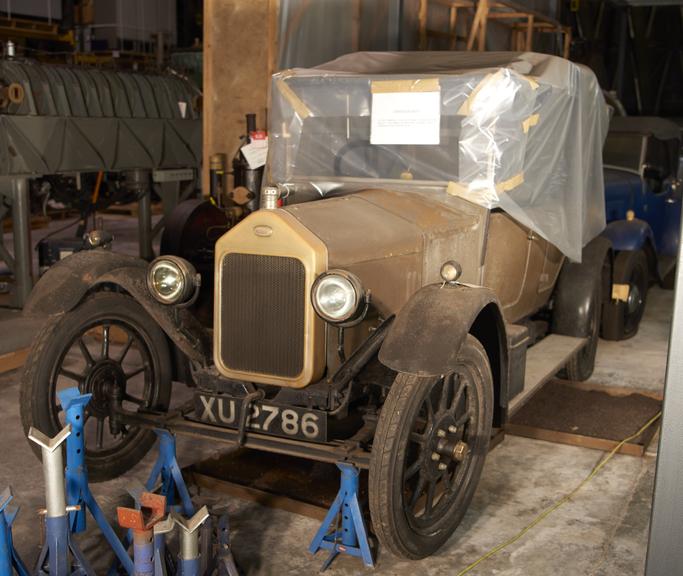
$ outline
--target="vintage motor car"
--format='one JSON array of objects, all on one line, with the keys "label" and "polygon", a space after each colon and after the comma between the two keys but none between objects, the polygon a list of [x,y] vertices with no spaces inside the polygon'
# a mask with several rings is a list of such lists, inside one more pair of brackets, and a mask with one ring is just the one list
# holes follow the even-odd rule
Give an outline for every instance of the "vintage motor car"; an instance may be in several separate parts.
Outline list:
[{"label": "vintage motor car", "polygon": [[[558,372],[578,381],[589,377],[593,369],[603,304],[610,292],[611,246],[600,234],[605,225],[601,154],[608,114],[593,73],[560,58],[537,54],[359,53],[310,70],[289,70],[273,76],[269,156],[261,207],[221,235],[214,247],[213,282],[200,281],[193,263],[176,255],[164,255],[149,263],[103,250],[73,255],[51,268],[37,284],[25,313],[49,317],[26,364],[21,395],[22,423],[54,434],[63,420],[55,390],[75,385],[92,394],[86,428],[87,461],[91,478],[101,480],[121,474],[139,461],[154,443],[153,426],[256,449],[327,462],[346,461],[369,471],[369,505],[374,533],[386,548],[405,558],[421,558],[434,552],[455,532],[474,494],[493,434],[536,388]],[[197,310],[200,291],[213,291],[213,319]],[[180,393],[177,382],[189,385],[190,402],[170,404]]]},{"label": "vintage motor car", "polygon": [[614,116],[611,121],[603,152],[607,226],[603,234],[611,241],[615,254],[613,274],[614,292],[612,300],[605,308],[602,337],[619,341],[636,335],[644,310],[650,281],[656,281],[669,288],[673,288],[674,268],[679,244],[682,188],[678,178],[679,161],[681,148],[681,132],[677,125],[663,118]]}]

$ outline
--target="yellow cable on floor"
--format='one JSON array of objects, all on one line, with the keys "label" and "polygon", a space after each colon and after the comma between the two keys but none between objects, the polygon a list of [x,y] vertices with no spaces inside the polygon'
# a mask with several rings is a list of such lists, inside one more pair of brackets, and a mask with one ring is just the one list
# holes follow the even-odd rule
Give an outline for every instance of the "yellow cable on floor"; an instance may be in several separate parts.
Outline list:
[{"label": "yellow cable on floor", "polygon": [[551,506],[546,509],[514,536],[492,549],[458,573],[457,576],[462,576],[469,572],[483,562],[496,554],[500,551],[521,539],[525,534],[551,514],[565,504],[603,468],[621,448],[625,444],[641,435],[643,433],[659,419],[661,415],[661,411],[654,416],[634,434],[626,438],[620,442],[595,466],[587,477],[583,480],[570,492]]}]

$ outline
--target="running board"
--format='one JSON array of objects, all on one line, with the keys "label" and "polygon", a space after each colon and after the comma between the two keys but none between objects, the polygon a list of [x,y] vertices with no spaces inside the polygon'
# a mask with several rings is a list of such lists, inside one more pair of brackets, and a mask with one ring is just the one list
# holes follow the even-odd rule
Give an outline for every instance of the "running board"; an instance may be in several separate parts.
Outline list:
[{"label": "running board", "polygon": [[512,415],[523,406],[536,391],[566,365],[567,361],[585,344],[587,339],[554,334],[550,334],[526,351],[526,366],[523,390],[509,402],[508,411],[508,417]]}]

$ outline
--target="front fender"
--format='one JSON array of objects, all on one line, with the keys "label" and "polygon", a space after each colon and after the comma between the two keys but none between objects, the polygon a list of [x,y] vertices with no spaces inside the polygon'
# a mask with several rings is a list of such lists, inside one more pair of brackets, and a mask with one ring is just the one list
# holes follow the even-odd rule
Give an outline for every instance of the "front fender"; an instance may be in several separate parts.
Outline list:
[{"label": "front fender", "polygon": [[619,251],[634,251],[641,250],[649,240],[654,247],[654,238],[652,230],[650,226],[646,221],[638,219],[631,220],[618,220],[609,223],[601,235],[606,237],[611,243],[614,250]]},{"label": "front fender", "polygon": [[[394,371],[416,374],[422,376],[437,376],[448,372],[456,363],[460,349],[473,324],[482,310],[491,304],[499,311],[499,306],[495,293],[487,288],[461,285],[447,285],[434,284],[425,287],[418,291],[399,313],[390,330],[379,353],[379,360]],[[499,312],[497,326],[491,328],[503,332],[501,340],[505,342],[504,327],[502,316]]]},{"label": "front fender", "polygon": [[130,256],[116,253],[106,250],[97,249],[78,252],[56,263],[46,271],[34,287],[23,310],[24,315],[31,317],[40,317],[54,315],[63,313],[74,308],[100,277],[109,272],[118,268],[139,268],[146,271],[147,263],[143,260]]},{"label": "front fender", "polygon": [[190,359],[205,364],[211,356],[210,338],[203,327],[190,311],[160,304],[151,295],[146,285],[147,263],[141,259],[101,250],[94,250],[76,253],[57,263],[47,271],[36,285],[23,312],[30,316],[47,316],[63,314],[76,307],[83,298],[90,290],[113,285],[120,287],[139,303],[183,353]]}]

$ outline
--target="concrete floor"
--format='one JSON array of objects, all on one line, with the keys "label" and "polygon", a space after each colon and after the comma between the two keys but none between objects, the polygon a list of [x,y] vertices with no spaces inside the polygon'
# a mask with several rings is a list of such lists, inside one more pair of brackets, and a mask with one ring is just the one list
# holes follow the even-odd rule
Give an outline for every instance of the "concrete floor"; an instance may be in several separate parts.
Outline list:
[{"label": "concrete floor", "polygon": [[[655,461],[652,454],[643,457],[617,456],[569,502],[513,544],[468,573],[474,575],[538,576],[557,575],[621,576],[643,574]],[[509,436],[489,456],[477,494],[460,528],[439,554],[419,562],[402,561],[380,550],[376,574],[399,575],[418,571],[424,574],[456,574],[491,548],[510,538],[551,504],[573,489],[603,456],[603,452]],[[316,574],[323,559],[322,553],[312,561],[305,548],[319,526],[315,520],[204,491],[197,498],[207,502],[229,502],[235,556],[247,574]],[[15,542],[22,556],[32,563],[37,553],[39,521],[34,511],[43,505],[42,471],[23,436],[18,411],[19,371],[0,376],[0,418],[4,447],[0,460],[0,489],[10,484],[22,509],[14,527]],[[639,335],[624,343],[601,342],[593,381],[600,384],[662,390],[673,294],[653,287]],[[117,505],[130,503],[125,491],[133,479],[144,481],[152,463],[142,463],[124,477],[92,487],[103,509],[111,518]],[[218,453],[214,445],[180,438],[179,457],[182,466]],[[108,552],[92,527],[81,541],[86,554],[105,567]],[[14,328],[7,330],[7,315],[16,328],[22,324],[16,314],[0,313],[0,350],[15,343]],[[358,574],[364,571],[358,559],[338,558],[333,565],[333,574]]]}]

